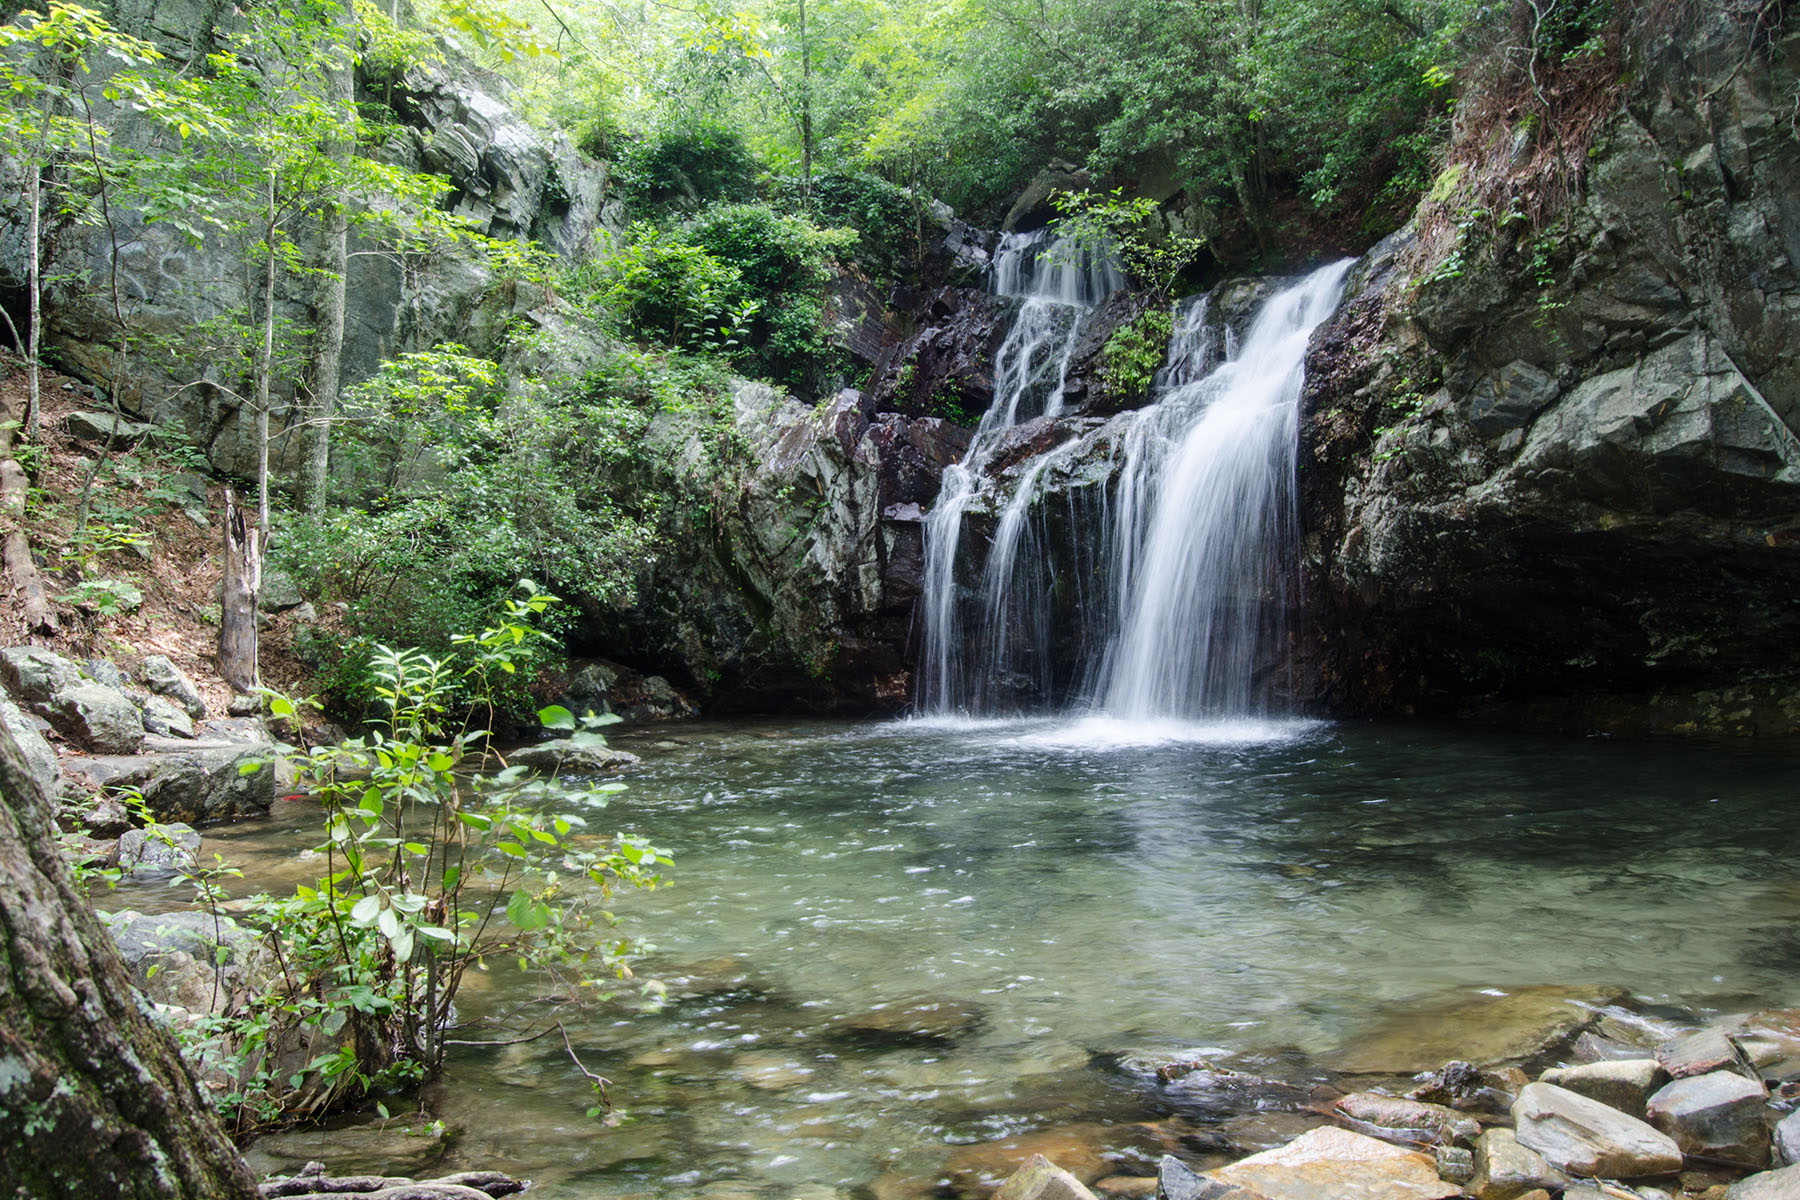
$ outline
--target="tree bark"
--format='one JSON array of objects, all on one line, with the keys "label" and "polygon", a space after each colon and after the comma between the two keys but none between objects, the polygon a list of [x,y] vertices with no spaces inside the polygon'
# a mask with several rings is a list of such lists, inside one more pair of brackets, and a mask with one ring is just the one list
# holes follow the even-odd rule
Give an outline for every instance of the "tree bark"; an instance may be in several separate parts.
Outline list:
[{"label": "tree bark", "polygon": [[58,632],[58,624],[30,552],[29,541],[24,531],[24,515],[27,501],[28,479],[23,469],[10,455],[15,431],[8,427],[18,416],[9,406],[0,405],[0,511],[6,518],[6,529],[0,543],[0,556],[21,600],[27,626],[31,631],[52,634]]},{"label": "tree bark", "polygon": [[258,686],[259,676],[256,616],[262,569],[262,539],[239,504],[233,488],[225,488],[224,560],[219,649],[219,665],[222,679],[237,693],[248,693]]},{"label": "tree bark", "polygon": [[55,842],[52,805],[9,733],[0,725],[0,1177],[19,1200],[252,1200],[258,1193],[250,1173],[197,1088],[172,1041],[141,1010],[124,964],[84,898],[77,893]]}]

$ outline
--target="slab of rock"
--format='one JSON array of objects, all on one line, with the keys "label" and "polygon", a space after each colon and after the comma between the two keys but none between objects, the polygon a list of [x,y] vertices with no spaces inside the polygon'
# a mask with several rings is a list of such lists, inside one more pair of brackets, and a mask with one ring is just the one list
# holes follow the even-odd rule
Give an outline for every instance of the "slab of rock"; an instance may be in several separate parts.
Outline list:
[{"label": "slab of rock", "polygon": [[1770,1137],[1765,1112],[1767,1093],[1761,1082],[1751,1080],[1729,1069],[1675,1079],[1648,1098],[1647,1119],[1657,1128],[1670,1135],[1686,1155],[1758,1169],[1770,1164]]},{"label": "slab of rock", "polygon": [[566,739],[558,739],[518,748],[506,756],[509,763],[526,766],[536,771],[578,775],[607,773],[638,765],[642,762],[635,754],[602,746],[577,745]]},{"label": "slab of rock", "polygon": [[279,570],[270,570],[263,575],[261,591],[258,597],[259,608],[266,612],[280,612],[300,607],[306,600],[291,575]]},{"label": "slab of rock", "polygon": [[116,852],[116,864],[127,877],[141,877],[174,874],[191,870],[197,865],[201,836],[187,824],[172,823],[158,825],[152,828],[133,828],[121,835]]},{"label": "slab of rock", "polygon": [[1790,1166],[1777,1170],[1762,1172],[1748,1177],[1732,1185],[1725,1193],[1725,1200],[1800,1200],[1800,1166]]},{"label": "slab of rock", "polygon": [[117,449],[123,449],[148,439],[153,439],[157,432],[156,425],[136,422],[109,414],[83,411],[69,413],[64,422],[65,431],[76,440],[97,445],[110,445]]},{"label": "slab of rock", "polygon": [[1673,1080],[1725,1070],[1733,1071],[1753,1079],[1760,1079],[1760,1075],[1749,1062],[1736,1040],[1723,1030],[1710,1027],[1666,1043],[1657,1048],[1655,1056]]},{"label": "slab of rock", "polygon": [[1160,1162],[1155,1191],[1155,1200],[1225,1200],[1229,1197],[1245,1195],[1243,1190],[1196,1173],[1172,1155],[1164,1155]]},{"label": "slab of rock", "polygon": [[196,735],[192,718],[170,698],[159,695],[149,695],[142,698],[141,713],[146,733],[153,736],[191,739]]},{"label": "slab of rock", "polygon": [[1475,1150],[1475,1173],[1466,1190],[1477,1200],[1513,1200],[1537,1189],[1560,1188],[1568,1182],[1567,1177],[1535,1151],[1520,1144],[1512,1130],[1496,1128],[1485,1131]]},{"label": "slab of rock", "polygon": [[1093,1193],[1069,1172],[1057,1166],[1050,1160],[1041,1155],[1033,1155],[1010,1176],[995,1194],[994,1200],[1094,1200]]},{"label": "slab of rock", "polygon": [[1669,1079],[1667,1073],[1656,1059],[1639,1059],[1604,1061],[1545,1071],[1541,1078],[1542,1082],[1562,1087],[1638,1118],[1644,1118],[1646,1103],[1651,1095]]},{"label": "slab of rock", "polygon": [[192,719],[201,720],[207,716],[206,706],[195,684],[178,666],[164,655],[145,656],[142,668],[143,681],[150,690],[179,704]]},{"label": "slab of rock", "polygon": [[[1202,1120],[1220,1120],[1239,1114],[1280,1114],[1311,1108],[1314,1099],[1310,1088],[1234,1070],[1203,1060],[1159,1064],[1154,1070],[1155,1079],[1162,1085],[1164,1098],[1182,1114]],[[1292,1139],[1300,1131],[1289,1131],[1263,1144],[1270,1148]]]},{"label": "slab of rock", "polygon": [[1213,1180],[1243,1189],[1254,1200],[1322,1200],[1337,1197],[1365,1200],[1439,1200],[1460,1194],[1461,1188],[1440,1178],[1433,1157],[1343,1129],[1322,1126],[1285,1145],[1208,1173]]},{"label": "slab of rock", "polygon": [[1776,1158],[1780,1163],[1789,1165],[1800,1164],[1800,1110],[1786,1116],[1775,1127],[1772,1138]]},{"label": "slab of rock", "polygon": [[1518,1143],[1542,1154],[1550,1164],[1572,1175],[1630,1179],[1670,1174],[1682,1168],[1681,1150],[1671,1138],[1644,1122],[1594,1100],[1555,1085],[1538,1082],[1524,1088],[1512,1109]]},{"label": "slab of rock", "polygon": [[1353,1043],[1323,1059],[1324,1066],[1345,1073],[1410,1074],[1431,1070],[1450,1060],[1466,1060],[1481,1065],[1521,1063],[1541,1056],[1567,1043],[1597,1020],[1594,1008],[1625,998],[1621,990],[1542,985],[1505,992],[1459,989],[1447,995],[1394,1005],[1392,1014]]}]

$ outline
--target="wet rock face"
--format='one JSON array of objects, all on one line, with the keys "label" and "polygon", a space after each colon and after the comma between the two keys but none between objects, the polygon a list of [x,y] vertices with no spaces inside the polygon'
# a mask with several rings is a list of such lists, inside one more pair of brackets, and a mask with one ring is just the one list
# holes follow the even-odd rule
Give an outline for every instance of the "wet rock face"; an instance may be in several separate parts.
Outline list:
[{"label": "wet rock face", "polygon": [[[1457,710],[1516,720],[1628,729],[1787,732],[1800,728],[1800,615],[1790,601],[1800,581],[1800,216],[1800,147],[1777,118],[1800,70],[1800,38],[1791,33],[1754,51],[1739,20],[1715,8],[1679,40],[1639,51],[1626,100],[1596,141],[1582,198],[1539,237],[1464,246],[1460,271],[1432,271],[1447,245],[1380,247],[1311,351],[1301,459],[1309,628],[1301,644],[1305,700],[1340,711]],[[1527,265],[1542,250],[1555,278],[1546,292]]]}]

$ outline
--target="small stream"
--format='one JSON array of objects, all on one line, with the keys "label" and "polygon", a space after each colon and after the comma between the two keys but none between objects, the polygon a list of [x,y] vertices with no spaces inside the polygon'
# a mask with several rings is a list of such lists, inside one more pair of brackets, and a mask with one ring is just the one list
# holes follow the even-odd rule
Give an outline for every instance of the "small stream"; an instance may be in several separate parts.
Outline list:
[{"label": "small stream", "polygon": [[[615,737],[647,762],[600,823],[643,831],[676,856],[669,889],[620,899],[629,927],[659,947],[641,974],[667,980],[669,1003],[658,1013],[606,1008],[573,1017],[570,1027],[588,1065],[609,1076],[625,1120],[608,1128],[583,1117],[589,1093],[557,1040],[458,1052],[434,1098],[439,1115],[460,1134],[450,1165],[494,1166],[534,1178],[541,1197],[888,1198],[927,1192],[958,1146],[1077,1123],[1127,1124],[1160,1115],[1151,1087],[1116,1066],[1122,1056],[1224,1051],[1249,1069],[1278,1062],[1288,1074],[1425,995],[1550,983],[1622,985],[1648,1000],[1723,1009],[1800,1002],[1800,762],[1773,752],[1376,725],[1244,721],[1210,725],[920,721],[877,724],[775,722],[662,726]],[[295,852],[315,835],[307,803],[286,802],[271,821],[213,830],[206,845],[244,866],[252,891],[309,876]],[[498,965],[464,989],[468,1013],[534,1006],[533,984]],[[138,888],[111,903],[167,907],[178,895]],[[884,1028],[885,1017],[924,1005],[926,1030]]]}]

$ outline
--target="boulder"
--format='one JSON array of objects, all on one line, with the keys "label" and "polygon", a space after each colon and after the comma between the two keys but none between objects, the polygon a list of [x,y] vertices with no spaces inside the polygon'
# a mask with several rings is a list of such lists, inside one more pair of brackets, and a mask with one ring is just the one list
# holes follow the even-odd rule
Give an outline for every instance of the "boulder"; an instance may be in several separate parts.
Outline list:
[{"label": "boulder", "polygon": [[[271,747],[216,740],[172,744],[182,748],[156,754],[104,755],[66,760],[68,774],[85,776],[95,786],[138,789],[156,820],[198,823],[266,813],[274,799],[277,771],[270,765]],[[244,768],[251,763],[259,764],[257,769],[246,774]]]},{"label": "boulder", "polygon": [[202,837],[192,827],[181,823],[167,823],[144,828],[132,828],[121,834],[116,850],[116,864],[125,876],[142,878],[178,874],[193,870],[197,866]]},{"label": "boulder", "polygon": [[18,646],[0,650],[0,673],[4,674],[6,686],[21,703],[34,706],[46,704],[59,692],[80,685],[84,680],[80,668],[74,663],[51,651],[36,646]]},{"label": "boulder", "polygon": [[307,601],[291,575],[281,570],[270,570],[263,575],[261,591],[258,597],[259,608],[265,612],[280,612],[299,607]]},{"label": "boulder", "polygon": [[608,773],[639,765],[642,761],[636,755],[601,745],[577,744],[568,739],[556,739],[518,748],[506,756],[510,764],[526,766],[538,772],[580,775]]},{"label": "boulder", "polygon": [[1624,1178],[1654,1177],[1678,1171],[1683,1163],[1680,1149],[1671,1138],[1644,1122],[1567,1089],[1540,1082],[1525,1087],[1512,1109],[1518,1143],[1543,1155],[1550,1164],[1572,1175]]},{"label": "boulder", "polygon": [[142,747],[145,731],[143,719],[138,709],[124,693],[97,683],[83,683],[57,691],[44,706],[45,714],[58,731],[84,747],[101,754],[133,755]]},{"label": "boulder", "polygon": [[1645,1117],[1645,1105],[1650,1095],[1668,1079],[1668,1074],[1656,1059],[1633,1059],[1604,1061],[1548,1070],[1541,1077],[1542,1082],[1562,1087],[1638,1118]]},{"label": "boulder", "polygon": [[1160,1161],[1155,1192],[1155,1200],[1214,1200],[1225,1187],[1196,1173],[1174,1156],[1165,1154]]},{"label": "boulder", "polygon": [[47,794],[56,795],[60,769],[56,753],[30,718],[4,692],[0,692],[0,720],[19,747],[31,774],[41,783]]},{"label": "boulder", "polygon": [[1767,1171],[1752,1175],[1733,1184],[1725,1192],[1724,1200],[1800,1200],[1800,1166],[1790,1166],[1777,1170]]},{"label": "boulder", "polygon": [[1520,1144],[1512,1130],[1497,1128],[1486,1131],[1477,1143],[1474,1174],[1468,1185],[1467,1192],[1478,1200],[1513,1200],[1537,1189],[1561,1188],[1568,1178],[1535,1151]]},{"label": "boulder", "polygon": [[1753,1081],[1730,1069],[1675,1079],[1650,1097],[1646,1109],[1649,1122],[1672,1137],[1686,1155],[1753,1168],[1767,1167],[1770,1162],[1770,1136],[1765,1111],[1767,1092],[1760,1081]]},{"label": "boulder", "polygon": [[1005,1181],[995,1195],[994,1200],[1094,1200],[1094,1195],[1079,1179],[1041,1155],[1033,1155]]},{"label": "boulder", "polygon": [[1708,1028],[1668,1042],[1657,1048],[1656,1058],[1673,1080],[1721,1071],[1733,1071],[1750,1078],[1760,1080],[1760,1075],[1750,1063],[1735,1038],[1718,1028]]},{"label": "boulder", "polygon": [[191,739],[196,735],[192,718],[170,698],[158,695],[149,695],[142,699],[140,709],[146,734],[155,736]]},{"label": "boulder", "polygon": [[1529,1080],[1515,1067],[1487,1073],[1465,1061],[1450,1061],[1437,1070],[1416,1078],[1417,1085],[1406,1095],[1411,1099],[1464,1112],[1507,1113],[1518,1091]]},{"label": "boulder", "polygon": [[257,938],[227,916],[195,911],[148,915],[131,909],[101,916],[138,988],[153,1001],[200,1013],[222,1013],[252,985],[259,984],[266,973]]},{"label": "boulder", "polygon": [[1436,1200],[1461,1194],[1461,1188],[1440,1178],[1433,1157],[1343,1129],[1326,1127],[1312,1130],[1284,1146],[1264,1152],[1208,1173],[1212,1180],[1241,1189],[1247,1200],[1324,1200],[1329,1197],[1355,1197],[1359,1200]]},{"label": "boulder", "polygon": [[75,440],[97,445],[109,445],[116,450],[123,450],[154,437],[157,431],[155,425],[136,422],[109,414],[81,411],[76,411],[65,417],[64,429]]},{"label": "boulder", "polygon": [[189,677],[165,655],[145,656],[142,667],[143,681],[150,690],[179,704],[188,715],[197,721],[207,717],[206,706],[197,688]]}]

